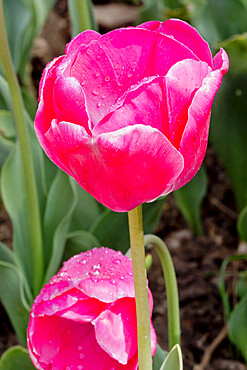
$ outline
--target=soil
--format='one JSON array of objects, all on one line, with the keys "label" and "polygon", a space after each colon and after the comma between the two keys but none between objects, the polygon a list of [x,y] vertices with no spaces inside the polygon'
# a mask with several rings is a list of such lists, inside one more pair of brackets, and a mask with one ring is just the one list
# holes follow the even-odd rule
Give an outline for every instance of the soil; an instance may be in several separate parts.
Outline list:
[{"label": "soil", "polygon": [[[205,159],[205,163],[209,179],[208,192],[202,204],[202,215],[203,233],[199,236],[195,236],[177,208],[173,195],[168,196],[164,206],[164,211],[156,232],[166,243],[171,253],[174,263],[178,281],[180,301],[182,346],[185,370],[197,369],[218,370],[242,370],[247,369],[240,356],[229,342],[226,333],[222,303],[218,287],[219,272],[223,259],[239,251],[246,253],[246,247],[244,243],[239,244],[236,227],[237,213],[230,182],[213,149],[209,147]],[[32,53],[32,75],[34,85],[37,89],[41,73],[46,63],[54,57],[63,53],[65,45],[70,39],[69,17],[65,0],[59,0],[52,11],[41,35],[36,39]],[[166,350],[168,346],[167,335],[165,287],[161,267],[156,253],[152,250],[153,264],[148,274],[150,286],[154,299],[153,321],[159,344]],[[137,7],[125,4],[125,16],[122,21],[118,14],[123,14],[123,4],[111,2],[95,1],[97,21],[101,32],[105,32],[116,27],[134,24],[137,14]],[[6,349],[18,342],[4,309],[0,305],[0,354]],[[12,232],[10,220],[0,204],[0,240],[11,247]],[[212,347],[212,342],[215,347],[205,367],[196,367],[201,361],[203,357]]]}]

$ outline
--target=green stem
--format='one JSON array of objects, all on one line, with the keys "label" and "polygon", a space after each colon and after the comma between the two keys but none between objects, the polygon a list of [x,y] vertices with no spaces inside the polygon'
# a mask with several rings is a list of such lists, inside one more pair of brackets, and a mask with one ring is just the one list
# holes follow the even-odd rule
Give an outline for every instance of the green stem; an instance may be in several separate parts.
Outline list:
[{"label": "green stem", "polygon": [[168,323],[169,345],[170,350],[174,345],[179,344],[180,346],[180,324],[179,303],[177,282],[174,267],[171,256],[167,247],[163,241],[158,237],[154,235],[144,235],[144,241],[145,245],[152,244],[156,249],[160,259],[162,267],[165,280],[167,301],[168,313]]},{"label": "green stem", "polygon": [[0,56],[6,78],[9,86],[13,108],[13,113],[16,125],[19,141],[26,191],[27,199],[28,217],[30,229],[30,235],[33,254],[33,281],[34,293],[37,294],[41,287],[43,271],[42,234],[39,207],[38,196],[33,165],[31,147],[29,139],[28,130],[25,120],[25,111],[21,93],[15,71],[13,66],[8,43],[4,19],[2,0],[0,0]]},{"label": "green stem", "polygon": [[128,212],[130,241],[133,270],[135,289],[135,293],[137,317],[138,345],[138,354],[139,370],[151,370],[152,368],[151,343],[150,330],[150,320],[148,296],[147,283],[147,278],[145,266],[145,260],[144,239],[143,232],[142,211],[142,207],[141,205],[136,208]]}]

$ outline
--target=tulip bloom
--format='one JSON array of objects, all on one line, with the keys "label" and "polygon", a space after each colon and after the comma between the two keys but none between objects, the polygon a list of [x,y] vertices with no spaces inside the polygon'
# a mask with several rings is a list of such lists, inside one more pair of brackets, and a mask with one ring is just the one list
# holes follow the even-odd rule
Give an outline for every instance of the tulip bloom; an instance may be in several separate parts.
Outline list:
[{"label": "tulip bloom", "polygon": [[88,192],[100,202],[114,211],[129,211],[144,202],[149,202],[183,186],[194,176],[200,167],[205,154],[207,143],[211,108],[214,97],[228,68],[228,56],[222,48],[213,59],[208,45],[194,28],[182,21],[173,19],[162,23],[155,21],[145,23],[137,27],[117,29],[102,36],[96,32],[88,30],[78,35],[68,44],[64,55],[50,62],[44,71],[40,85],[40,101],[35,121],[35,128],[39,142],[50,159],[73,178]]},{"label": "tulip bloom", "polygon": [[[101,247],[75,256],[66,262],[63,267],[42,290],[35,300],[31,310],[28,331],[28,348],[32,362],[37,369],[44,370],[78,370],[82,369],[99,370],[133,370],[138,368],[137,336],[136,309],[135,302],[134,285],[131,260],[120,252]],[[151,322],[151,338],[152,354],[154,355],[157,345],[155,333]],[[148,289],[150,312],[151,317],[153,303],[151,293]]]}]

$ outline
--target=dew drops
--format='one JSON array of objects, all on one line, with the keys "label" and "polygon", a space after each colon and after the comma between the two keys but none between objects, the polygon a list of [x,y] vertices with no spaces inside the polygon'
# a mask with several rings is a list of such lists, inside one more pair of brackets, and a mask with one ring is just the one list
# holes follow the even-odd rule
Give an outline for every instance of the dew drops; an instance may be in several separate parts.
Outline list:
[{"label": "dew drops", "polygon": [[79,356],[79,357],[81,360],[85,358],[85,354],[84,353],[80,353]]},{"label": "dew drops", "polygon": [[95,73],[95,77],[98,78],[100,76],[100,72],[98,71]]},{"label": "dew drops", "polygon": [[115,279],[111,279],[110,282],[112,285],[116,285],[116,280]]},{"label": "dew drops", "polygon": [[84,259],[79,263],[84,264],[86,264],[86,260]]},{"label": "dew drops", "polygon": [[130,78],[133,76],[133,71],[131,70],[130,69],[127,73],[127,77]]},{"label": "dew drops", "polygon": [[95,97],[96,96],[100,93],[96,90],[93,90],[92,93]]},{"label": "dew drops", "polygon": [[83,86],[87,83],[84,81],[79,84],[82,86]]},{"label": "dew drops", "polygon": [[120,276],[120,280],[124,280],[126,278],[124,276]]},{"label": "dew drops", "polygon": [[97,105],[98,108],[100,108],[102,104],[100,103],[102,102],[98,102]]},{"label": "dew drops", "polygon": [[97,283],[98,281],[98,279],[96,278],[92,278],[94,277],[91,278],[92,282]]},{"label": "dew drops", "polygon": [[121,260],[119,259],[114,259],[113,262],[115,264],[120,264],[121,262]]},{"label": "dew drops", "polygon": [[106,95],[102,95],[101,98],[104,99],[106,98]]},{"label": "dew drops", "polygon": [[97,270],[95,271],[94,271],[90,274],[95,275],[99,275],[101,273]]},{"label": "dew drops", "polygon": [[99,264],[95,265],[91,268],[96,269],[100,269],[101,267],[101,265]]},{"label": "dew drops", "polygon": [[78,365],[77,368],[77,370],[83,370],[84,367],[82,365]]},{"label": "dew drops", "polygon": [[82,350],[82,346],[79,345],[77,348],[79,352],[80,351]]}]

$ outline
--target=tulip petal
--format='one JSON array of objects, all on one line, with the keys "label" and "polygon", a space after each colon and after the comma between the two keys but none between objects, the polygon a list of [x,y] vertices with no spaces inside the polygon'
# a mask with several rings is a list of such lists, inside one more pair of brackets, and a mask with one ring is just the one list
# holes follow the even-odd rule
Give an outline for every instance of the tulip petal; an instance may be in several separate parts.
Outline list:
[{"label": "tulip petal", "polygon": [[208,43],[202,38],[197,30],[186,22],[178,19],[169,19],[164,22],[153,21],[144,23],[137,27],[148,29],[160,33],[164,34],[173,38],[187,47],[202,61],[205,61],[208,65],[212,67],[212,57],[210,49]]},{"label": "tulip petal", "polygon": [[86,109],[85,100],[85,96],[82,88],[78,81],[73,77],[65,77],[61,75],[61,76],[56,79],[54,86],[53,93],[54,109],[57,121],[66,121],[80,125],[84,127],[86,131],[90,134],[89,125],[89,117]]},{"label": "tulip petal", "polygon": [[[144,202],[151,201],[159,197],[163,193],[169,193],[175,180],[183,169],[183,157],[162,133],[150,126],[138,125],[127,127],[117,131],[100,135],[87,142],[83,143],[79,149],[71,154],[67,153],[66,158],[69,162],[71,174],[81,186],[103,204],[113,210],[121,212],[127,211],[136,207]],[[101,179],[101,181],[95,181],[96,177]],[[152,185],[155,178],[155,187]],[[55,145],[59,146],[59,142]]]},{"label": "tulip petal", "polygon": [[216,71],[216,69],[220,69],[222,71],[222,75],[223,75],[228,71],[229,65],[229,59],[227,54],[224,49],[220,48],[220,51],[214,56],[213,61],[213,67]]},{"label": "tulip petal", "polygon": [[[131,261],[128,257],[124,256],[119,252],[104,248],[94,249],[83,254],[83,258],[81,255],[76,256],[65,263],[56,278],[57,283],[64,280],[64,274],[68,274],[70,281],[77,281],[77,288],[84,293],[87,297],[91,297],[99,300],[102,302],[113,302],[117,299],[127,296],[130,297],[134,297],[134,286]],[[78,265],[84,266],[78,270]]]},{"label": "tulip petal", "polygon": [[96,340],[103,350],[107,352],[111,357],[115,359],[120,363],[126,365],[130,358],[134,356],[137,350],[137,328],[136,321],[135,298],[124,298],[117,301],[107,309],[102,312],[93,322],[95,329]]},{"label": "tulip petal", "polygon": [[210,119],[210,113],[213,100],[220,85],[222,80],[222,74],[220,70],[214,70],[216,71],[211,71],[203,81],[201,88],[199,88],[194,97],[188,112],[188,120],[181,141],[179,150],[183,156],[185,161],[185,166],[183,171],[175,182],[173,190],[176,190],[185,184],[196,174],[202,163],[206,151]]},{"label": "tulip petal", "polygon": [[188,110],[191,104],[193,98],[196,92],[202,85],[204,79],[211,70],[211,68],[205,63],[192,60],[185,60],[175,64],[169,71],[165,78],[166,80],[167,101],[169,122],[167,136],[175,147],[179,149],[181,139],[188,120]]},{"label": "tulip petal", "polygon": [[183,59],[199,59],[187,47],[166,35],[139,28],[128,28],[115,30],[104,35],[97,40],[92,42],[86,47],[79,48],[71,64],[65,74],[75,77],[83,87],[86,97],[87,105],[91,120],[94,126],[107,113],[112,105],[133,85],[140,82],[143,78],[158,75],[164,76],[173,64]]},{"label": "tulip petal", "polygon": [[51,62],[47,65],[43,72],[39,87],[39,98],[40,102],[38,108],[35,119],[35,125],[42,134],[46,132],[49,128],[52,120],[56,118],[54,109],[53,104],[53,90],[54,84],[56,80],[59,75],[59,71],[61,68],[65,68],[65,64],[66,65],[64,56],[56,58]]},{"label": "tulip petal", "polygon": [[93,131],[95,135],[119,130],[125,127],[132,126],[139,124],[156,128],[166,136],[169,132],[169,123],[167,113],[166,86],[164,77],[153,77],[151,78],[146,78],[137,85],[130,88],[127,93],[123,95],[111,109],[111,112],[107,115],[94,127]]},{"label": "tulip petal", "polygon": [[99,39],[101,36],[99,33],[93,30],[87,30],[83,32],[74,37],[67,45],[65,50],[65,54],[71,54],[75,52],[83,45],[87,45],[92,41]]}]

